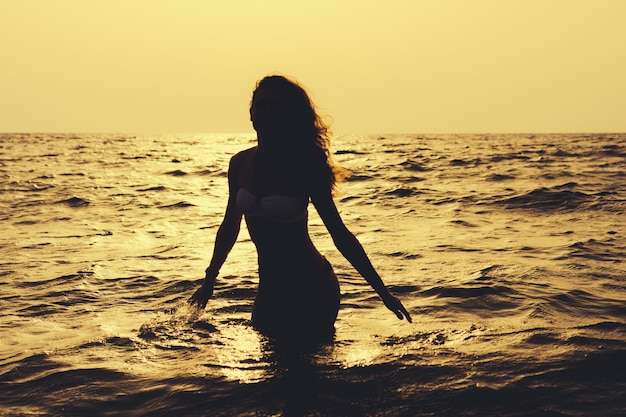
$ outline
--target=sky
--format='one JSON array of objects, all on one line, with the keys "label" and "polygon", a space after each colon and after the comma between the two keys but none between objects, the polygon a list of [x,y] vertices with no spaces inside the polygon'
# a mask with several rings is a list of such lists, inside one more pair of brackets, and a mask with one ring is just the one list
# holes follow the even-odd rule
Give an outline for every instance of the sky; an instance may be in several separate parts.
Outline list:
[{"label": "sky", "polygon": [[232,133],[252,132],[247,108],[255,82],[264,76],[276,73],[292,76],[304,85],[323,114],[331,117],[334,133],[513,133],[626,132],[626,0],[313,0],[0,0],[0,132]]}]

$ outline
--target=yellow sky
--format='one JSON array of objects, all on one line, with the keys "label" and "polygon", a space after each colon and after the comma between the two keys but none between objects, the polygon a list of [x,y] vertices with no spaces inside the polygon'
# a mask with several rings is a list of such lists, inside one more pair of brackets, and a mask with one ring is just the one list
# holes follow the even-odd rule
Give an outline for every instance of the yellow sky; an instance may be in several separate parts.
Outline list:
[{"label": "yellow sky", "polygon": [[297,77],[311,92],[318,105],[334,118],[333,129],[336,133],[539,132],[626,132],[626,0],[262,0],[0,0],[0,132],[251,132],[247,111],[250,94],[256,80],[273,71]]}]

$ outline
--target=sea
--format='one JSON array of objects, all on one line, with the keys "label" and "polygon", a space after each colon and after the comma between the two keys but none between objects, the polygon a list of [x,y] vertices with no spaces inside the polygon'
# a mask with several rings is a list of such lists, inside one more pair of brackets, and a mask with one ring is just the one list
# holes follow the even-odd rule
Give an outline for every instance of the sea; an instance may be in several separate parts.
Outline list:
[{"label": "sea", "polygon": [[251,327],[250,316],[258,282],[255,249],[245,226],[221,271],[213,298],[203,311],[186,303],[201,282],[227,201],[227,169],[230,156],[256,144],[252,134],[3,134],[0,138],[0,416],[340,416],[625,416],[626,408],[626,134],[375,134],[337,135],[332,142],[332,157],[349,172],[334,197],[344,222],[362,244],[390,291],[399,297],[413,316],[413,324],[395,317],[335,247],[313,205],[309,205],[309,231],[316,246],[333,265],[341,285],[342,299],[333,342],[297,350],[267,339]]}]

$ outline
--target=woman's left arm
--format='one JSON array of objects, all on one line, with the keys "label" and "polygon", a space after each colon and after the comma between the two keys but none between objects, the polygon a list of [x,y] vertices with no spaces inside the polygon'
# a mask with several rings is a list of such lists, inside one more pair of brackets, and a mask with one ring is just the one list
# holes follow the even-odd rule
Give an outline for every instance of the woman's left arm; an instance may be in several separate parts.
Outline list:
[{"label": "woman's left arm", "polygon": [[342,255],[346,258],[374,289],[381,298],[388,309],[395,313],[399,319],[406,318],[408,322],[412,322],[411,316],[399,300],[389,292],[382,280],[376,271],[359,241],[348,229],[343,222],[334,202],[330,190],[317,193],[311,196],[311,200],[319,214],[331,236],[335,245]]}]

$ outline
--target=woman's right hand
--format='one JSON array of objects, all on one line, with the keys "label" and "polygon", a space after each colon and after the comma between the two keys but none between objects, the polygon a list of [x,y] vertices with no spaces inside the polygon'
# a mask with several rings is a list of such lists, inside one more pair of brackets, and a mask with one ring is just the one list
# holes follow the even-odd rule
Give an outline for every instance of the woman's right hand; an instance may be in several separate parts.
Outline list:
[{"label": "woman's right hand", "polygon": [[202,285],[192,296],[189,300],[189,303],[198,307],[204,309],[208,301],[211,297],[213,293],[214,285],[213,283],[205,279]]}]

